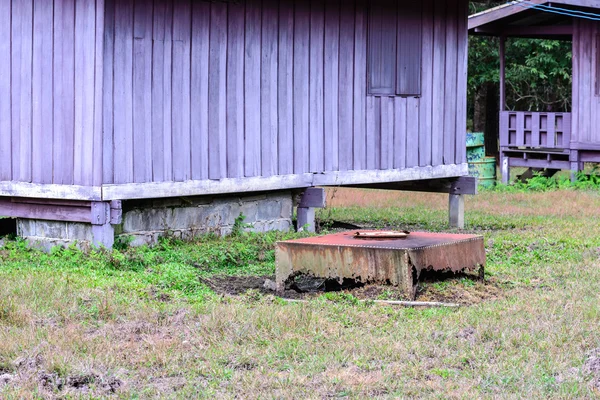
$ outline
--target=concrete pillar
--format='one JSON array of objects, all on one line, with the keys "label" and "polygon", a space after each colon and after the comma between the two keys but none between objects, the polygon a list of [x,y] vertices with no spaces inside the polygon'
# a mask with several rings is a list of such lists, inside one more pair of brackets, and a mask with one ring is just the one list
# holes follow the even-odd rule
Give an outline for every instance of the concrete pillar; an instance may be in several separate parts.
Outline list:
[{"label": "concrete pillar", "polygon": [[298,230],[303,229],[309,232],[315,232],[316,228],[315,217],[315,207],[297,207],[297,220]]},{"label": "concrete pillar", "polygon": [[462,229],[464,228],[464,195],[449,194],[449,223],[450,227]]},{"label": "concrete pillar", "polygon": [[501,159],[500,157],[501,163],[502,184],[509,184],[510,174],[509,161],[508,157],[505,156],[503,152],[501,152]]}]

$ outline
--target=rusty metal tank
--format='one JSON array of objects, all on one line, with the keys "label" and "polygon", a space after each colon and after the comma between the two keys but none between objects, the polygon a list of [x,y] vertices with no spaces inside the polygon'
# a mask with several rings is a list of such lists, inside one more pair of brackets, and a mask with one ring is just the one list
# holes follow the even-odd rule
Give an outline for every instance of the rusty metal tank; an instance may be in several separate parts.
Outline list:
[{"label": "rusty metal tank", "polygon": [[283,290],[288,279],[299,274],[306,274],[321,278],[342,280],[351,279],[362,283],[389,284],[401,288],[405,295],[414,298],[419,277],[424,270],[461,272],[466,271],[477,271],[482,279],[485,262],[485,250],[482,236],[477,235],[419,232],[410,233],[371,231],[362,230],[345,232],[316,237],[278,242],[276,246],[276,281],[278,290]]}]

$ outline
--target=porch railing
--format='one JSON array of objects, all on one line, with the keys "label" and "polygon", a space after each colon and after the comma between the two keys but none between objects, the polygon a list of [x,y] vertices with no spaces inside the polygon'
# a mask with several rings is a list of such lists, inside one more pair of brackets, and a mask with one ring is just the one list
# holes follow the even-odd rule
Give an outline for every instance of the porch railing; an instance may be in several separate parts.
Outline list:
[{"label": "porch railing", "polygon": [[571,136],[571,113],[530,112],[512,111],[502,111],[500,114],[500,146],[506,148],[551,149],[558,151],[568,150]]}]

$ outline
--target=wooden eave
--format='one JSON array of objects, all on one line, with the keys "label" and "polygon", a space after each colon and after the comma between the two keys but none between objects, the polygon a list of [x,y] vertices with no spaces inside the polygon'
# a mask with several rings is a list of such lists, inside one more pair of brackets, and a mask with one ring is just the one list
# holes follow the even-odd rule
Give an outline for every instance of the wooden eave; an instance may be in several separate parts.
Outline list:
[{"label": "wooden eave", "polygon": [[[469,33],[473,35],[504,36],[538,38],[548,38],[569,40],[572,36],[572,17],[560,15],[528,8],[515,1],[470,16],[468,22]],[[600,12],[600,0],[559,0],[555,1],[541,0],[530,0],[531,3],[542,5],[562,7],[576,10],[596,12]]]}]

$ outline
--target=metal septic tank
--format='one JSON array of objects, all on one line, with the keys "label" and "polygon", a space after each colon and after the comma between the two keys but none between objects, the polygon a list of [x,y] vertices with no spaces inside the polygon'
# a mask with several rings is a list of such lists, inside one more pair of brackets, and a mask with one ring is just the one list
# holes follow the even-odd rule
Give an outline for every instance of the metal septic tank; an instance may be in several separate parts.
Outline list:
[{"label": "metal septic tank", "polygon": [[278,242],[276,246],[276,281],[278,290],[283,290],[288,279],[301,274],[328,279],[337,279],[340,283],[345,279],[351,279],[363,283],[390,284],[401,288],[405,295],[414,298],[419,277],[424,270],[461,272],[466,271],[478,271],[482,278],[485,261],[485,250],[482,236],[478,235],[417,232],[407,234],[403,232],[392,232],[387,235],[377,231],[349,231],[329,235]]}]

